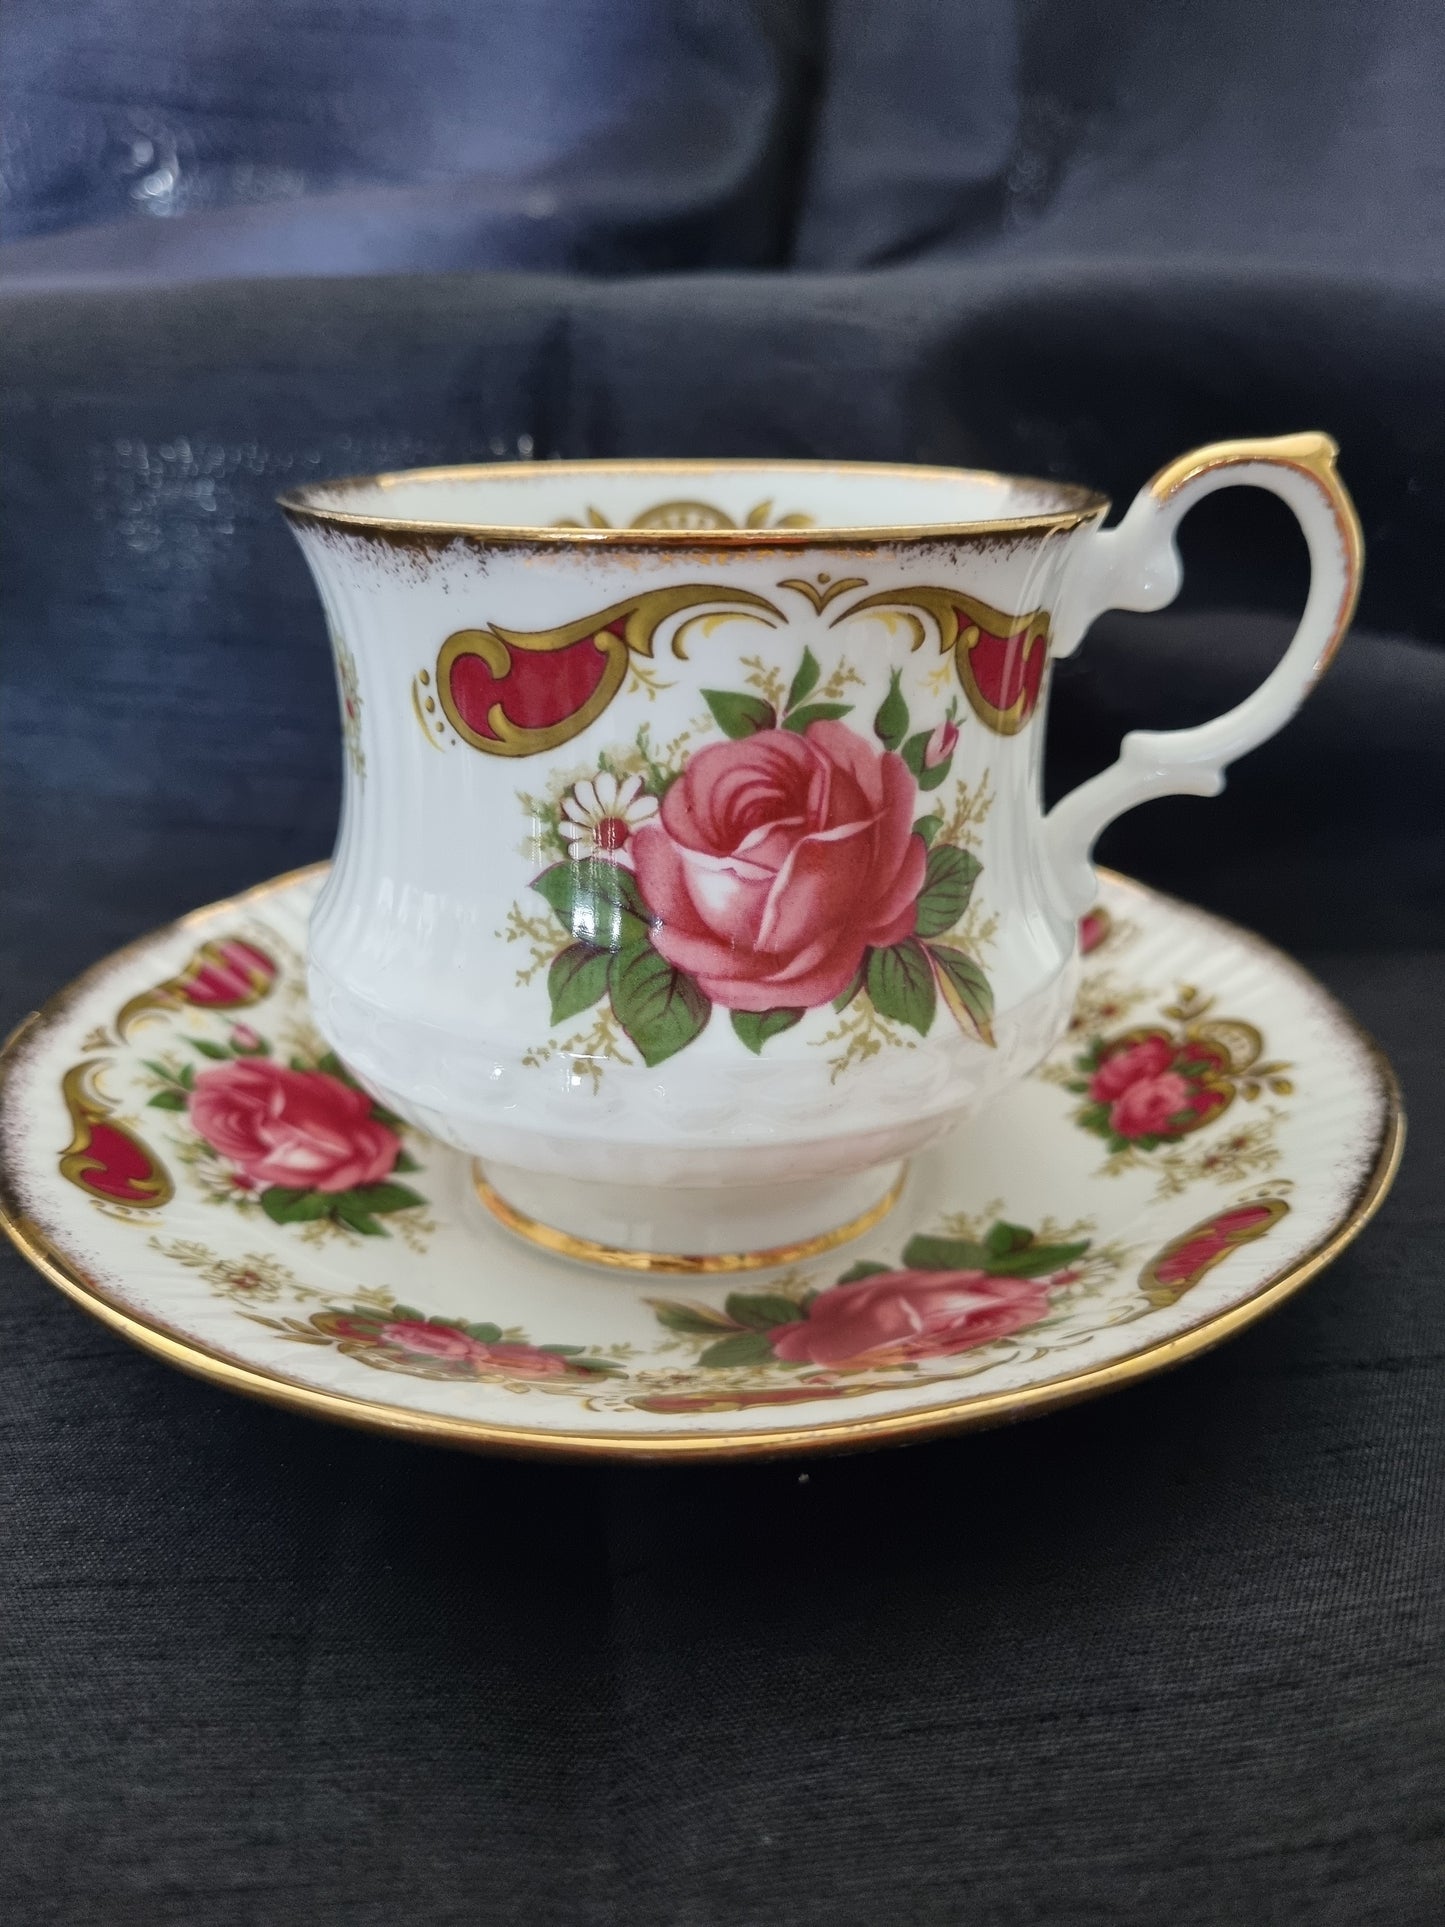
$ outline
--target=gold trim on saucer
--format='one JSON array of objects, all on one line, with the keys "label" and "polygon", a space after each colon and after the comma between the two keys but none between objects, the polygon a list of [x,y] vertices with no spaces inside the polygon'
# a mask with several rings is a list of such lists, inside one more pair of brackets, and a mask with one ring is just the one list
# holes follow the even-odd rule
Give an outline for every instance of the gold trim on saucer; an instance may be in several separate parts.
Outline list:
[{"label": "gold trim on saucer", "polygon": [[882,1199],[842,1225],[803,1240],[752,1251],[711,1254],[664,1253],[618,1247],[551,1227],[523,1212],[505,1200],[483,1176],[479,1165],[474,1171],[473,1184],[481,1203],[509,1231],[550,1253],[581,1262],[639,1273],[685,1275],[727,1275],[793,1264],[813,1259],[865,1234],[883,1220],[898,1202],[907,1178],[906,1168]]},{"label": "gold trim on saucer", "polygon": [[[1368,1033],[1304,969],[1276,947],[1240,927],[1102,868],[1115,884],[1185,909],[1225,929],[1309,987],[1329,1006],[1336,1022],[1364,1046],[1378,1081],[1380,1121],[1370,1168],[1329,1232],[1291,1265],[1267,1279],[1248,1297],[1167,1340],[1150,1343],[1121,1358],[1022,1388],[960,1397],[922,1409],[757,1430],[639,1431],[629,1435],[508,1425],[440,1416],[306,1386],[225,1355],[178,1330],[134,1314],[68,1257],[19,1202],[9,1170],[0,1157],[0,1229],[43,1276],[103,1324],[139,1347],[190,1375],[283,1409],[413,1441],[530,1457],[642,1461],[761,1458],[869,1448],[995,1425],[1041,1414],[1126,1386],[1199,1355],[1259,1320],[1303,1287],[1345,1250],[1375,1215],[1389,1191],[1403,1152],[1405,1122],[1399,1087],[1390,1064]],[[0,1106],[26,1044],[65,1014],[76,999],[126,960],[227,910],[241,910],[327,868],[309,865],[200,909],[119,949],[83,973],[18,1026],[0,1051]]]}]

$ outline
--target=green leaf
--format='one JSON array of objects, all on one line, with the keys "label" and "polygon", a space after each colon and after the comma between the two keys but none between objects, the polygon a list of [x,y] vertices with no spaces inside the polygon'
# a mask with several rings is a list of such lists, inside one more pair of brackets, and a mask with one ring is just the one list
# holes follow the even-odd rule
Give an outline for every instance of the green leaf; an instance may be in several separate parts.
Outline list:
[{"label": "green leaf", "polygon": [[561,951],[551,965],[548,976],[548,988],[551,1001],[550,1023],[557,1025],[597,1003],[607,992],[611,951],[575,942]]},{"label": "green leaf", "polygon": [[531,887],[544,897],[570,935],[590,947],[614,952],[645,943],[651,919],[631,873],[621,866],[601,859],[569,860],[556,864],[533,879]]},{"label": "green leaf", "polygon": [[917,1235],[908,1242],[902,1255],[905,1268],[925,1270],[979,1270],[994,1276],[1039,1277],[1060,1270],[1087,1251],[1089,1240],[1059,1245],[1026,1245],[1006,1253],[994,1253],[988,1245],[970,1241]]},{"label": "green leaf", "polygon": [[176,1073],[167,1069],[163,1064],[155,1060],[142,1060],[143,1067],[168,1084],[175,1084],[178,1080]]},{"label": "green leaf", "polygon": [[[327,1051],[317,1061],[315,1067],[345,1083],[355,1087],[355,1079],[334,1051]],[[304,1062],[298,1067],[306,1068]]]},{"label": "green leaf", "polygon": [[912,826],[913,833],[921,836],[926,846],[931,846],[935,838],[943,826],[942,816],[935,814],[918,818]]},{"label": "green leaf", "polygon": [[936,1009],[936,992],[934,976],[928,954],[916,940],[910,938],[901,943],[871,952],[867,973],[868,995],[881,1016],[910,1026],[925,1036],[933,1021]]},{"label": "green leaf", "polygon": [[939,787],[951,774],[951,757],[930,767],[923,768],[917,778],[917,785],[920,791],[929,792]]},{"label": "green leaf", "polygon": [[481,1343],[492,1344],[499,1342],[502,1337],[502,1329],[493,1322],[465,1324],[462,1328],[467,1334]]},{"label": "green leaf", "polygon": [[348,1194],[340,1194],[332,1200],[334,1218],[348,1228],[364,1236],[385,1236],[389,1235],[375,1217]]},{"label": "green leaf", "polygon": [[207,1058],[218,1061],[229,1061],[233,1053],[207,1040],[188,1037],[185,1041]]},{"label": "green leaf", "polygon": [[424,1204],[426,1200],[408,1186],[390,1181],[384,1181],[336,1194],[338,1203],[345,1201],[368,1213],[387,1213]]},{"label": "green leaf", "polygon": [[183,1065],[179,1074],[179,1082],[184,1089],[188,1091],[194,1089],[195,1073],[194,1066],[188,1063]]},{"label": "green leaf", "polygon": [[759,696],[742,692],[729,692],[704,689],[702,694],[720,728],[730,739],[740,739],[776,726],[777,719],[773,707]]},{"label": "green leaf", "polygon": [[934,942],[928,946],[945,1002],[964,1032],[992,1048],[995,1042],[991,1026],[994,1006],[992,989],[980,965],[960,949]]},{"label": "green leaf", "polygon": [[174,1111],[183,1111],[187,1109],[187,1100],[184,1094],[176,1089],[166,1089],[148,1099],[148,1107]]},{"label": "green leaf", "polygon": [[852,705],[836,703],[822,702],[803,706],[787,718],[783,728],[801,735],[811,723],[839,719],[851,713]]},{"label": "green leaf", "polygon": [[897,750],[908,733],[909,713],[901,692],[899,671],[894,671],[891,677],[889,691],[874,720],[875,732],[888,750]]},{"label": "green leaf", "polygon": [[945,1238],[919,1234],[910,1239],[901,1254],[904,1269],[960,1271],[964,1270],[987,1270],[992,1260],[984,1244],[966,1240]]},{"label": "green leaf", "polygon": [[800,1315],[797,1305],[789,1298],[780,1294],[760,1293],[730,1293],[725,1301],[725,1310],[733,1322],[752,1331],[770,1331],[783,1324],[796,1323]]},{"label": "green leaf", "polygon": [[865,953],[865,958],[858,971],[848,986],[833,1002],[833,1009],[840,1014],[851,1004],[863,986],[866,977],[869,953]]},{"label": "green leaf", "polygon": [[314,1221],[331,1215],[335,1198],[321,1192],[273,1186],[261,1192],[259,1200],[263,1210],[272,1221],[281,1224]]},{"label": "green leaf", "polygon": [[991,1226],[984,1239],[985,1247],[993,1257],[1007,1256],[1011,1252],[1028,1247],[1033,1241],[1033,1233],[1026,1228],[1003,1221],[997,1221]]},{"label": "green leaf", "polygon": [[866,1261],[859,1261],[849,1268],[837,1281],[837,1285],[845,1285],[859,1281],[870,1276],[886,1275],[891,1268],[878,1262]]},{"label": "green leaf", "polygon": [[609,1361],[583,1356],[568,1356],[567,1362],[570,1369],[584,1373],[596,1375],[617,1375],[620,1369],[616,1364]]},{"label": "green leaf", "polygon": [[806,1013],[803,1009],[778,1009],[761,1012],[734,1011],[731,1016],[732,1027],[741,1042],[755,1054],[760,1054],[763,1046],[770,1038],[795,1026]]},{"label": "green leaf", "polygon": [[748,1331],[721,1339],[704,1349],[698,1360],[699,1366],[723,1368],[757,1364],[769,1361],[774,1357],[768,1335],[759,1331]]},{"label": "green leaf", "polygon": [[1031,1278],[1045,1276],[1062,1269],[1084,1254],[1089,1249],[1089,1240],[1057,1245],[1032,1245],[1004,1256],[991,1257],[983,1268],[992,1275]]},{"label": "green leaf", "polygon": [[665,1061],[694,1040],[706,1026],[711,1012],[711,1003],[693,979],[677,969],[647,944],[624,950],[615,959],[609,979],[614,1014],[650,1069]]},{"label": "green leaf", "polygon": [[818,682],[820,674],[820,668],[810,649],[805,647],[801,663],[791,683],[785,702],[785,713],[793,710],[806,699]]},{"label": "green leaf", "polygon": [[732,1322],[724,1313],[711,1308],[677,1301],[651,1300],[652,1307],[659,1321],[665,1328],[682,1333],[697,1334],[715,1334],[732,1330]]},{"label": "green leaf", "polygon": [[417,1171],[422,1168],[418,1161],[410,1153],[403,1149],[399,1154],[393,1166],[393,1173],[408,1173]]},{"label": "green leaf", "polygon": [[916,934],[921,938],[936,937],[955,926],[966,910],[983,865],[971,851],[945,844],[930,848],[923,887],[917,901]]}]

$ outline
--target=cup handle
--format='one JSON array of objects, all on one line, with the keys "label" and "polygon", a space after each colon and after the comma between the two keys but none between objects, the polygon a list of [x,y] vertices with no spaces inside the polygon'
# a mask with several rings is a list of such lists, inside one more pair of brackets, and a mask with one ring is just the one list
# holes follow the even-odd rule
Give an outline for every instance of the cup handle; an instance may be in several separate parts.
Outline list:
[{"label": "cup handle", "polygon": [[1105,609],[1155,610],[1174,600],[1183,579],[1175,532],[1183,516],[1204,496],[1233,485],[1267,489],[1293,509],[1305,536],[1311,561],[1310,585],[1302,619],[1283,657],[1262,684],[1235,708],[1205,724],[1177,731],[1130,731],[1114,764],[1064,797],[1044,819],[1052,866],[1070,915],[1082,914],[1095,900],[1098,884],[1090,857],[1096,838],[1109,822],[1139,802],[1174,793],[1214,797],[1224,788],[1224,767],[1274,734],[1287,722],[1332,659],[1349,625],[1362,581],[1363,545],[1357,514],[1335,468],[1337,445],[1323,433],[1309,433],[1277,438],[1228,441],[1206,446],[1167,465],[1140,491],[1117,529],[1098,533],[1055,624],[1055,655],[1071,655],[1091,622]]}]

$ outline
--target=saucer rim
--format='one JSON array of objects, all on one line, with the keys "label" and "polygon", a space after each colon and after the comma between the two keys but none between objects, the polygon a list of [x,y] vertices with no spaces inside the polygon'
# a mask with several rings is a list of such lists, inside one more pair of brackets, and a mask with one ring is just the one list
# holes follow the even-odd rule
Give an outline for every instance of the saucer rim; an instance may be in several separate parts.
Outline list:
[{"label": "saucer rim", "polygon": [[[105,1287],[72,1262],[20,1203],[6,1160],[0,1151],[0,1228],[23,1257],[74,1303],[137,1347],[196,1378],[289,1411],[415,1442],[517,1457],[644,1462],[649,1460],[773,1458],[878,1447],[1004,1424],[1082,1402],[1188,1361],[1254,1324],[1306,1285],[1346,1249],[1374,1217],[1388,1195],[1403,1155],[1406,1123],[1399,1079],[1380,1045],[1310,971],[1278,947],[1230,920],[1101,865],[1096,873],[1110,884],[1207,920],[1314,992],[1334,1019],[1356,1038],[1379,1085],[1380,1128],[1370,1168],[1330,1230],[1292,1264],[1264,1279],[1247,1297],[1176,1334],[1106,1363],[1039,1383],[913,1410],[748,1431],[651,1431],[631,1436],[610,1432],[562,1431],[438,1415],[306,1386],[255,1365],[243,1364],[115,1303]],[[0,1112],[20,1058],[103,976],[157,944],[227,911],[254,904],[328,870],[328,860],[293,869],[153,929],[97,960],[19,1022],[0,1048]]]}]

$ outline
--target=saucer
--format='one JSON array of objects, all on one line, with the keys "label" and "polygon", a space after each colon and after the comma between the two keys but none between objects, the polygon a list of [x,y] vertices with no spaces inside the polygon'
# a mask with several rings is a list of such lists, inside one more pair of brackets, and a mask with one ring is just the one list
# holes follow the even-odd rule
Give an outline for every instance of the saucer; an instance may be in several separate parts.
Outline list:
[{"label": "saucer", "polygon": [[[1307,1282],[1357,1235],[1385,1197],[1400,1156],[1404,1119],[1390,1066],[1344,1011],[1296,964],[1241,929],[1124,879],[1105,875],[1099,907],[1082,921],[1084,961],[1071,1032],[1045,1063],[978,1121],[913,1160],[894,1208],[842,1249],[738,1277],[620,1272],[557,1255],[517,1236],[484,1207],[469,1158],[414,1134],[352,1084],[312,1027],[302,963],[309,912],[325,871],[317,865],[204,909],[100,962],[20,1027],[0,1057],[0,1222],[23,1253],[79,1305],[150,1352],[216,1383],[318,1416],[440,1443],[512,1452],[607,1457],[723,1457],[843,1449],[1014,1419],[1120,1386],[1185,1359],[1250,1324]],[[295,1134],[284,1177],[310,1158],[311,1188],[276,1182],[253,1126],[283,1088]]]}]

